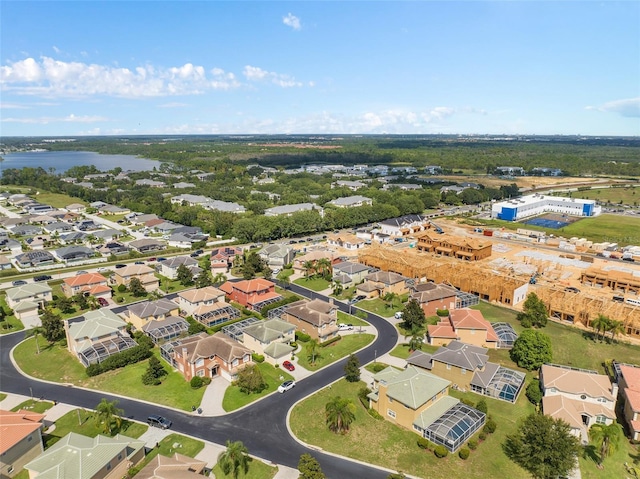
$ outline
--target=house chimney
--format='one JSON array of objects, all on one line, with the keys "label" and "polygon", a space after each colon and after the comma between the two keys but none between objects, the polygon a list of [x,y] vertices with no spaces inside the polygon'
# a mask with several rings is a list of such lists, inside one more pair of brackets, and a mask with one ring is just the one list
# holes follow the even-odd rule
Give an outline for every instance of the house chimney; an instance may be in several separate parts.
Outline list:
[{"label": "house chimney", "polygon": [[614,382],[613,384],[612,382],[612,388],[611,392],[613,397],[614,397],[614,402],[615,402],[617,397],[619,388],[618,384]]},{"label": "house chimney", "polygon": [[181,349],[182,353],[182,357],[186,359],[187,355],[187,349],[186,347],[182,347]]},{"label": "house chimney", "polygon": [[334,305],[334,299],[333,297],[329,297],[329,304]]}]

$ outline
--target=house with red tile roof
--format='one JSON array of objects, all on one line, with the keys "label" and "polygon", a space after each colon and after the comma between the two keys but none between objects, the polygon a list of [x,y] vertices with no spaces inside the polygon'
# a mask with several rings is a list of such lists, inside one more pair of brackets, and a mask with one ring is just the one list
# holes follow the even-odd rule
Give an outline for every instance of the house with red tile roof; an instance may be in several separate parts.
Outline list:
[{"label": "house with red tile roof", "polygon": [[228,271],[231,267],[234,261],[237,256],[242,256],[243,252],[242,247],[228,246],[217,248],[212,250],[210,257],[210,266],[213,273]]},{"label": "house with red tile roof", "polygon": [[266,306],[282,299],[282,296],[275,291],[275,283],[261,278],[256,279],[233,282],[229,281],[220,286],[220,289],[225,292],[227,299],[238,303],[250,310],[259,311]]},{"label": "house with red tile roof", "polygon": [[85,293],[90,296],[101,297],[107,299],[111,298],[112,291],[108,284],[107,278],[97,273],[87,273],[65,279],[61,286],[62,290],[66,297],[71,297],[80,293]]},{"label": "house with red tile roof", "polygon": [[45,415],[24,410],[15,412],[0,410],[0,478],[12,478],[20,473],[26,464],[41,454],[44,450],[41,432]]},{"label": "house with red tile roof", "polygon": [[640,441],[640,366],[626,364],[614,363],[615,370],[620,393],[620,398],[623,402],[623,414],[631,434],[631,439],[635,441]]},{"label": "house with red tile roof", "polygon": [[453,340],[458,340],[468,344],[491,349],[496,349],[498,346],[499,339],[490,323],[485,319],[480,311],[464,308],[449,311],[449,316],[443,319],[437,324],[428,326],[428,332],[427,336],[429,345],[441,346],[446,345]]},{"label": "house with red tile roof", "polygon": [[427,317],[436,315],[438,309],[443,310],[452,310],[456,308],[459,291],[452,287],[446,284],[424,283],[413,286],[411,295],[411,299],[415,299],[420,305]]}]

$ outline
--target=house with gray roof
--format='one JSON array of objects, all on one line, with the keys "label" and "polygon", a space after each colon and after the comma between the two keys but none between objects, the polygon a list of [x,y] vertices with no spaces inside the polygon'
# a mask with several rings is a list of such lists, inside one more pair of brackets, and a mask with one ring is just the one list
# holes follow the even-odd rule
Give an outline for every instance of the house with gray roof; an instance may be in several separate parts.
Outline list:
[{"label": "house with gray roof", "polygon": [[144,186],[160,188],[161,187],[165,187],[166,185],[164,182],[155,180],[147,179],[139,179],[135,181],[135,185],[138,186]]},{"label": "house with gray roof", "polygon": [[141,253],[145,253],[164,250],[167,246],[164,242],[154,239],[148,239],[143,239],[137,240],[129,242],[129,246],[135,250]]},{"label": "house with gray roof", "polygon": [[19,241],[9,238],[2,238],[0,241],[0,251],[6,252],[10,252],[12,254],[20,254],[22,251],[22,245]]},{"label": "house with gray roof", "polygon": [[43,231],[41,227],[33,225],[25,224],[24,225],[20,225],[13,228],[11,230],[12,233],[17,236],[31,236],[41,234]]},{"label": "house with gray roof", "polygon": [[164,276],[172,280],[177,278],[177,272],[179,267],[183,265],[189,269],[196,278],[203,270],[198,265],[198,261],[190,256],[176,256],[167,259],[167,260],[160,263],[160,268],[159,273]]},{"label": "house with gray roof", "polygon": [[119,238],[125,234],[121,231],[113,228],[107,228],[109,229],[104,229],[92,232],[92,235],[97,238],[107,241],[110,241]]},{"label": "house with gray roof", "polygon": [[484,413],[463,404],[458,400],[448,395],[451,382],[413,366],[409,365],[404,371],[389,367],[374,375],[373,391],[368,395],[370,407],[375,410],[386,420],[418,434],[434,443],[445,446],[450,452],[454,452],[467,442],[470,437],[484,425],[486,418]]},{"label": "house with gray roof", "polygon": [[268,319],[270,320],[261,321],[244,328],[242,332],[242,343],[247,347],[257,354],[265,356],[265,360],[272,365],[279,364],[290,357],[294,350],[289,344],[295,340],[295,326],[285,321],[278,319]]},{"label": "house with gray roof", "polygon": [[179,182],[173,184],[173,188],[180,189],[191,188],[195,188],[195,184],[186,182]]},{"label": "house with gray roof", "polygon": [[55,223],[50,223],[43,226],[44,230],[52,234],[56,233],[60,234],[73,231],[73,226],[68,223],[64,222],[53,222]]},{"label": "house with gray roof", "polygon": [[15,264],[17,268],[22,269],[35,268],[41,266],[53,264],[55,263],[55,258],[49,251],[39,250],[34,251],[30,251],[20,254],[15,257]]},{"label": "house with gray roof", "polygon": [[25,326],[39,326],[38,310],[44,308],[45,305],[52,300],[52,289],[47,283],[29,283],[28,284],[7,289],[6,294],[7,305],[13,310],[16,317],[25,323]]},{"label": "house with gray roof", "polygon": [[68,350],[77,357],[85,367],[103,361],[110,356],[138,345],[127,332],[127,323],[112,311],[108,309],[98,309],[84,313],[83,317],[65,321],[65,332]]},{"label": "house with gray roof", "polygon": [[339,279],[343,285],[351,283],[356,284],[361,283],[370,272],[371,268],[360,263],[346,261],[333,264],[333,269],[334,279]]},{"label": "house with gray roof", "polygon": [[26,464],[25,469],[29,470],[29,477],[43,479],[113,479],[126,476],[129,468],[144,459],[145,451],[145,442],[119,434],[114,437],[99,435],[93,438],[70,432],[35,459]]},{"label": "house with gray roof", "polygon": [[80,243],[84,241],[88,236],[88,234],[83,232],[72,232],[60,235],[59,240],[62,244],[69,244]]},{"label": "house with gray roof", "polygon": [[190,206],[195,206],[202,205],[212,200],[211,198],[204,196],[200,195],[186,194],[182,194],[173,197],[169,200],[173,204],[182,204],[184,203]]},{"label": "house with gray roof", "polygon": [[210,200],[202,205],[205,209],[234,213],[245,213],[247,208],[237,203],[233,202],[229,202],[218,200]]},{"label": "house with gray roof", "polygon": [[297,301],[288,305],[282,314],[281,319],[288,322],[293,325],[299,330],[322,342],[336,336],[338,332],[337,319],[337,307],[332,301],[328,302],[317,299],[308,301],[304,300]]},{"label": "house with gray roof", "polygon": [[278,206],[266,209],[264,212],[264,216],[280,216],[282,215],[289,216],[295,213],[305,211],[318,211],[318,212],[322,218],[324,212],[322,208],[317,205],[313,203],[302,203],[298,204],[295,204]]},{"label": "house with gray roof", "polygon": [[80,245],[71,245],[54,250],[54,255],[60,260],[65,262],[82,261],[89,259],[97,254],[93,249]]},{"label": "house with gray roof", "polygon": [[335,207],[342,208],[358,207],[372,204],[372,199],[370,198],[358,195],[353,196],[345,197],[338,198],[328,202],[327,204]]},{"label": "house with gray roof", "polygon": [[295,255],[295,251],[294,249],[282,244],[270,244],[261,249],[258,254],[267,264],[271,269],[278,268],[282,269],[286,265],[292,262]]}]

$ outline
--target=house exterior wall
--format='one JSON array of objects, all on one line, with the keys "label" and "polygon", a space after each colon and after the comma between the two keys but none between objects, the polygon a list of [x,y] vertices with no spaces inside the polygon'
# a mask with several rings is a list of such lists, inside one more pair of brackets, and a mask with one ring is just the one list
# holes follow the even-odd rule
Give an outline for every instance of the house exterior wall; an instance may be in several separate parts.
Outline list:
[{"label": "house exterior wall", "polygon": [[487,342],[487,331],[480,329],[468,329],[456,328],[455,331],[460,341],[477,346],[490,349],[497,349],[497,342]]},{"label": "house exterior wall", "polygon": [[176,307],[166,314],[158,315],[160,316],[154,317],[150,316],[145,318],[142,318],[131,312],[129,314],[129,320],[137,330],[142,330],[142,327],[152,320],[163,320],[170,316],[179,316],[179,307],[176,303]]},{"label": "house exterior wall", "polygon": [[174,359],[176,362],[178,371],[183,375],[186,381],[190,381],[194,376],[207,377],[213,378],[217,376],[221,376],[230,381],[234,380],[237,374],[240,370],[253,362],[249,354],[242,358],[230,363],[216,356],[212,359],[208,358],[202,358],[192,362],[185,359],[181,351],[176,350],[174,353]]},{"label": "house exterior wall", "polygon": [[633,410],[629,401],[623,392],[624,404],[623,414],[627,422],[629,429],[631,433],[631,439],[635,441],[640,440],[640,430],[634,430],[632,423],[632,421],[640,421],[640,412]]},{"label": "house exterior wall", "polygon": [[379,295],[383,296],[388,293],[394,293],[400,295],[406,294],[409,290],[404,280],[397,283],[391,285],[387,285],[381,282],[372,281],[368,281],[368,283],[372,284],[383,291]]},{"label": "house exterior wall", "polygon": [[450,338],[434,338],[429,336],[428,338],[429,342],[430,345],[435,346],[446,346],[454,339]]},{"label": "house exterior wall", "polygon": [[14,477],[22,471],[25,465],[43,452],[43,446],[40,428],[9,449],[5,453],[0,456],[0,479],[9,479]]},{"label": "house exterior wall", "polygon": [[433,361],[433,365],[430,372],[442,378],[450,381],[460,389],[467,390],[471,390],[471,384],[474,374],[474,370],[465,370],[456,366],[447,364],[437,361]]},{"label": "house exterior wall", "polygon": [[434,300],[423,303],[421,303],[421,307],[427,317],[436,315],[438,309],[442,309],[451,310],[455,309],[456,300],[456,296],[450,296],[452,297],[443,298],[438,300]]},{"label": "house exterior wall", "polygon": [[413,409],[387,396],[387,386],[379,384],[378,402],[370,401],[371,407],[377,411],[384,419],[412,431],[416,432],[413,427],[413,423],[418,416],[434,404],[438,400],[447,394],[448,388],[445,389],[437,394],[432,398],[417,409]]},{"label": "house exterior wall", "polygon": [[282,319],[294,325],[296,329],[322,342],[323,342],[336,336],[338,332],[338,328],[336,324],[336,320],[334,319],[329,323],[322,325],[321,327],[317,327],[312,324],[285,312],[282,316]]}]

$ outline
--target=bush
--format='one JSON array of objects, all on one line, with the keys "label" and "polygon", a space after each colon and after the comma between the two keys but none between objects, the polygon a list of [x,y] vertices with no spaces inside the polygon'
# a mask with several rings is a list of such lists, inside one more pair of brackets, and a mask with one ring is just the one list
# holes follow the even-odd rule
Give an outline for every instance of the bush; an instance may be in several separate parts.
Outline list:
[{"label": "bush", "polygon": [[458,453],[458,455],[462,460],[466,460],[468,458],[470,454],[470,450],[467,448],[461,448]]},{"label": "bush", "polygon": [[527,387],[526,390],[526,396],[531,403],[537,406],[541,402],[543,395],[540,385],[540,381],[537,379],[533,379]]},{"label": "bush", "polygon": [[298,345],[295,341],[291,342],[289,344],[293,349],[294,347],[294,352],[297,349]]},{"label": "bush", "polygon": [[478,435],[479,439],[479,440],[484,441],[486,439],[487,435],[488,434],[484,432],[480,432],[479,437]]},{"label": "bush", "polygon": [[338,341],[343,338],[339,335],[336,335],[336,336],[320,344],[320,347],[323,348],[328,346]]},{"label": "bush", "polygon": [[497,424],[493,419],[489,419],[483,428],[483,432],[491,434],[494,433],[497,428]]},{"label": "bush", "polygon": [[259,354],[255,353],[252,353],[252,357],[253,361],[257,363],[261,363],[264,362],[265,358],[264,355]]},{"label": "bush", "polygon": [[417,440],[417,444],[421,449],[428,450],[432,449],[434,445],[430,441],[423,437],[419,437]]},{"label": "bush", "polygon": [[367,409],[369,408],[369,403],[368,394],[372,392],[371,391],[368,387],[363,387],[359,389],[358,393],[358,397],[362,405]]},{"label": "bush", "polygon": [[203,382],[202,378],[198,376],[195,376],[191,379],[190,384],[191,388],[196,389],[198,389],[202,387],[203,386]]},{"label": "bush", "polygon": [[481,399],[476,405],[475,407],[477,410],[482,412],[486,414],[488,413],[488,407],[486,401],[483,399]]},{"label": "bush", "polygon": [[473,408],[475,407],[475,403],[469,399],[463,398],[459,400],[466,405]]},{"label": "bush", "polygon": [[126,285],[122,284],[120,284],[119,286],[118,284],[117,290],[119,293],[123,293],[126,292],[127,288]]},{"label": "bush", "polygon": [[368,411],[369,415],[375,419],[379,419],[380,420],[384,418],[374,409],[370,408]]},{"label": "bush", "polygon": [[448,451],[445,447],[441,445],[437,445],[434,449],[434,454],[439,458],[443,458],[447,456],[448,455]]},{"label": "bush", "polygon": [[311,337],[308,334],[298,331],[295,332],[295,337],[296,341],[301,342],[306,342],[310,341]]},{"label": "bush", "polygon": [[448,317],[449,315],[449,310],[445,309],[437,309],[436,311],[436,315],[440,317]]},{"label": "bush", "polygon": [[477,449],[478,445],[478,440],[476,439],[471,439],[470,441],[469,439],[468,445],[467,443],[469,449],[472,450],[473,450]]},{"label": "bush", "polygon": [[102,373],[124,367],[130,364],[133,364],[148,358],[152,355],[151,349],[145,345],[139,345],[122,352],[110,356],[101,363],[93,364],[86,368],[86,372],[88,376],[95,376]]},{"label": "bush", "polygon": [[207,386],[208,385],[211,383],[212,379],[209,377],[203,377],[202,379],[203,385]]},{"label": "bush", "polygon": [[386,369],[387,366],[383,364],[378,363],[374,363],[376,364],[372,365],[372,368],[375,373],[377,373],[385,369]]}]

